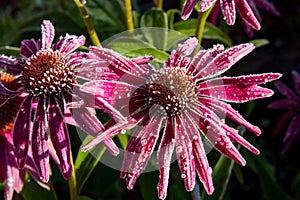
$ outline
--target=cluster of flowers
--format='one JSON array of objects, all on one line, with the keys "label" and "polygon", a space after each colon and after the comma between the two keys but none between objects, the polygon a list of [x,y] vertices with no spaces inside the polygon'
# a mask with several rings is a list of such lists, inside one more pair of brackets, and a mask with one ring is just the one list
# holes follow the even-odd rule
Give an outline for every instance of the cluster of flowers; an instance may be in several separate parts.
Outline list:
[{"label": "cluster of flowers", "polygon": [[[258,150],[239,135],[236,129],[227,125],[221,116],[226,117],[248,129],[256,135],[260,135],[260,129],[247,121],[227,103],[241,103],[260,98],[270,97],[274,92],[259,85],[281,78],[281,74],[269,73],[231,77],[220,76],[253,50],[254,46],[250,43],[242,44],[226,49],[220,44],[215,45],[210,49],[193,52],[199,42],[194,38],[190,38],[173,50],[169,58],[160,69],[156,69],[151,65],[152,55],[136,58],[128,58],[109,49],[98,47],[90,47],[88,52],[73,51],[85,44],[85,36],[67,35],[59,38],[58,42],[53,44],[54,28],[50,21],[44,20],[42,24],[42,36],[37,42],[33,39],[21,41],[21,59],[0,55],[0,127],[0,149],[1,153],[0,172],[0,182],[5,182],[5,199],[12,199],[14,191],[21,192],[26,170],[45,188],[50,188],[47,184],[51,171],[49,165],[50,157],[57,164],[64,178],[69,179],[73,170],[70,161],[70,142],[66,123],[76,126],[95,137],[81,149],[87,151],[96,145],[102,142],[113,155],[119,155],[119,150],[111,137],[124,131],[135,128],[126,149],[120,178],[126,178],[127,186],[130,190],[146,166],[159,138],[161,137],[157,155],[160,176],[157,188],[159,199],[166,199],[172,153],[176,153],[181,176],[188,191],[193,190],[197,173],[208,194],[213,193],[212,173],[203,144],[204,137],[220,152],[241,165],[245,165],[246,161],[231,142],[236,142],[254,154],[260,154]],[[240,1],[223,1],[219,2],[229,24],[233,24],[235,17],[235,3],[239,13],[252,27],[259,29],[259,24],[246,0]],[[90,108],[104,110],[112,119],[104,126]],[[186,0],[182,16],[186,19],[197,1]],[[201,1],[199,10],[204,11],[213,5],[214,1]],[[287,97],[299,102],[298,97],[278,84],[279,88],[286,91]],[[299,84],[299,76],[295,74],[295,80]],[[299,124],[298,117],[292,120]],[[278,102],[274,107],[286,102]],[[259,0],[261,4],[267,1]],[[285,106],[292,107],[292,103]]]}]

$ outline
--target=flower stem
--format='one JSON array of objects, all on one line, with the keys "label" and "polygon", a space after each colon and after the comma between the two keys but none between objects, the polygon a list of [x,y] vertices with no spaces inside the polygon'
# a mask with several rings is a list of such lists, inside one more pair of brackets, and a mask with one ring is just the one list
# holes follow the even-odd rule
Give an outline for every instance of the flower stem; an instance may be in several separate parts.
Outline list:
[{"label": "flower stem", "polygon": [[198,41],[198,45],[201,45],[203,36],[204,29],[206,21],[214,5],[212,5],[209,9],[203,12],[199,12],[198,17],[197,28],[196,26],[195,36],[197,37]]},{"label": "flower stem", "polygon": [[82,4],[82,0],[74,0],[84,20],[84,22],[86,26],[91,39],[93,43],[93,45],[98,46],[102,45],[101,44],[94,27],[92,23],[91,19],[87,12],[83,3]]},{"label": "flower stem", "polygon": [[156,7],[159,9],[162,9],[163,7],[163,0],[156,0],[155,3],[156,3]]},{"label": "flower stem", "polygon": [[134,26],[133,21],[132,13],[131,0],[124,0],[125,12],[126,22],[127,26],[127,30],[131,33],[133,33]]},{"label": "flower stem", "polygon": [[69,186],[70,198],[70,200],[77,200],[77,186],[76,177],[74,165],[73,159],[72,152],[70,152],[70,159],[72,170],[73,168],[72,174],[68,182]]}]

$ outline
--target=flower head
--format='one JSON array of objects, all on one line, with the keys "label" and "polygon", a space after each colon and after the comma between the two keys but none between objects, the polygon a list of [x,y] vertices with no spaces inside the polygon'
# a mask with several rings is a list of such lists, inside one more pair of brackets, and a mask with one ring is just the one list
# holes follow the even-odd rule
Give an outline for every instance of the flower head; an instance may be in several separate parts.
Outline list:
[{"label": "flower head", "polygon": [[274,131],[274,135],[276,135],[283,129],[286,124],[289,124],[284,138],[283,140],[286,144],[284,148],[284,151],[288,150],[296,138],[300,133],[300,76],[298,72],[294,71],[293,70],[292,74],[294,85],[296,92],[297,93],[294,92],[290,89],[284,84],[280,81],[275,82],[275,86],[285,98],[285,99],[278,100],[270,104],[268,107],[276,109],[286,109],[287,111],[279,120],[276,126]]},{"label": "flower head", "polygon": [[268,97],[273,94],[272,90],[257,86],[279,78],[281,74],[273,73],[233,77],[216,77],[226,71],[239,60],[254,49],[253,44],[243,44],[224,50],[223,45],[217,45],[208,50],[200,50],[193,58],[191,55],[197,44],[197,39],[191,37],[171,53],[170,57],[161,69],[156,69],[151,65],[143,61],[152,59],[148,57],[134,60],[129,59],[105,48],[90,47],[90,52],[100,63],[107,62],[108,69],[104,69],[104,79],[86,84],[86,88],[97,88],[99,94],[124,114],[128,116],[128,123],[112,127],[100,134],[84,147],[84,151],[88,150],[108,136],[120,133],[121,131],[136,127],[125,151],[121,173],[121,177],[126,178],[128,190],[133,187],[138,177],[145,168],[150,156],[153,152],[158,139],[161,138],[158,149],[157,158],[160,169],[160,176],[158,186],[158,195],[160,199],[165,199],[167,191],[171,158],[174,150],[176,152],[178,163],[185,186],[188,191],[193,190],[197,173],[208,194],[214,191],[211,174],[212,170],[209,165],[204,148],[202,138],[206,138],[219,151],[243,166],[246,162],[235,147],[231,140],[243,146],[254,154],[258,154],[260,152],[239,135],[237,130],[227,125],[220,115],[227,117],[258,135],[260,134],[260,129],[247,121],[226,102],[240,103],[255,99]]},{"label": "flower head", "polygon": [[247,29],[250,27],[248,25],[257,30],[261,29],[260,28],[260,23],[261,19],[256,7],[257,6],[266,10],[276,15],[280,15],[275,8],[271,3],[266,0],[223,0],[218,1],[216,0],[186,0],[183,7],[182,14],[182,19],[187,19],[190,15],[192,11],[196,4],[200,1],[200,12],[204,12],[213,6],[216,1],[216,10],[212,14],[217,16],[218,9],[222,8],[221,9],[223,16],[224,14],[224,19],[228,25],[234,25],[236,17],[236,11],[247,25]]},{"label": "flower head", "polygon": [[[17,97],[4,101],[1,95],[0,99],[2,102],[0,105],[0,155],[1,153],[0,162],[0,182],[5,182],[4,191],[4,199],[11,200],[13,197],[14,190],[15,192],[20,193],[22,189],[24,182],[25,178],[25,174],[26,168],[35,179],[35,180],[39,180],[37,175],[35,166],[32,160],[31,153],[23,169],[19,169],[17,163],[13,146],[12,134],[13,124],[19,107],[22,102],[22,97]],[[13,76],[7,73],[0,71],[0,84],[10,87],[11,82],[15,79]],[[49,186],[39,183],[45,188],[49,189]]]},{"label": "flower head", "polygon": [[[66,35],[65,37],[60,37],[58,43],[52,44],[54,37],[54,27],[50,21],[44,20],[41,25],[42,31],[42,37],[37,42],[33,39],[27,40],[23,40],[21,44],[21,52],[22,58],[14,58],[1,55],[0,60],[1,67],[10,73],[17,75],[16,80],[8,87],[0,85],[1,96],[5,99],[15,98],[17,96],[23,96],[24,98],[17,113],[13,131],[13,142],[15,147],[17,160],[19,167],[23,168],[27,159],[28,151],[32,150],[34,162],[37,167],[41,180],[47,183],[49,176],[49,142],[53,143],[54,151],[58,158],[58,165],[64,177],[69,178],[72,172],[72,168],[70,162],[70,145],[67,127],[64,116],[68,110],[66,104],[74,100],[82,100],[88,98],[82,90],[77,82],[77,77],[87,79],[88,73],[77,74],[82,70],[81,65],[83,59],[78,52],[71,53],[76,49],[85,43],[85,36]],[[74,118],[78,125],[85,131],[93,135],[104,129],[103,125],[96,118],[87,108],[80,108],[81,115]],[[110,138],[106,138],[104,143],[114,154],[118,153],[116,147]],[[110,112],[111,107],[105,107],[105,102],[98,100],[97,103],[102,106],[105,111],[117,114],[113,118],[121,119],[117,112]],[[93,129],[88,127],[87,124],[94,123]],[[72,111],[77,112],[75,107]],[[47,137],[49,132],[50,140]],[[77,92],[74,93],[75,88]],[[34,112],[33,116],[30,115]]]}]

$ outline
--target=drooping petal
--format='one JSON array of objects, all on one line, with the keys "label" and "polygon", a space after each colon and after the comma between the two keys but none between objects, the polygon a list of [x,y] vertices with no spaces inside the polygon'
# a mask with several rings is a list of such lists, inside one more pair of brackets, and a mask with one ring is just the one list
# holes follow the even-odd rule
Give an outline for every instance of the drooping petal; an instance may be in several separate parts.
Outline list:
[{"label": "drooping petal", "polygon": [[244,43],[246,44],[241,44],[230,48],[223,52],[217,55],[213,60],[213,61],[208,64],[200,70],[197,76],[197,78],[201,79],[207,79],[212,77],[217,76],[225,72],[230,68],[237,62],[242,58],[252,51],[255,48],[253,44],[249,43]]},{"label": "drooping petal", "polygon": [[43,20],[42,24],[41,25],[42,33],[41,44],[41,48],[44,49],[50,49],[52,44],[52,42],[54,38],[55,29],[54,28],[52,24],[49,20]]},{"label": "drooping petal", "polygon": [[261,28],[259,21],[258,21],[246,0],[237,0],[239,1],[235,1],[237,10],[239,14],[243,19],[244,20],[255,29],[258,30]]},{"label": "drooping petal", "polygon": [[4,70],[13,75],[17,75],[21,73],[23,69],[22,63],[25,61],[21,60],[23,59],[10,57],[0,54],[0,68],[4,69]]},{"label": "drooping petal", "polygon": [[32,150],[33,158],[38,170],[40,176],[40,180],[46,183],[48,182],[49,178],[49,158],[48,137],[48,127],[46,111],[45,104],[45,98],[42,94],[39,98],[39,100],[37,108],[34,119],[32,134]]},{"label": "drooping petal", "polygon": [[300,129],[299,130],[300,124],[300,116],[299,114],[295,114],[292,119],[288,127],[287,132],[286,132],[284,137],[283,142],[287,142],[293,135],[297,135]]},{"label": "drooping petal", "polygon": [[234,86],[230,86],[224,85],[226,86],[217,86],[209,88],[200,89],[197,93],[202,96],[211,97],[228,102],[241,103],[256,99],[269,97],[273,95],[274,92],[272,90],[254,85],[243,87]]},{"label": "drooping petal", "polygon": [[48,111],[48,121],[51,139],[54,148],[57,153],[58,158],[60,162],[60,169],[65,179],[69,179],[72,173],[72,167],[70,161],[70,143],[69,139],[68,132],[64,119],[58,104],[55,97],[54,96],[50,96],[49,106]]},{"label": "drooping petal", "polygon": [[[133,152],[127,152],[126,150],[125,154],[128,153],[133,153],[132,157],[130,154],[131,165],[130,163],[128,175],[126,179],[128,189],[132,189],[138,177],[144,169],[153,151],[158,138],[158,135],[161,128],[161,124],[164,117],[156,116],[143,128],[143,133],[142,131],[141,137],[137,137],[137,142]],[[141,135],[138,132],[137,135]]]},{"label": "drooping petal", "polygon": [[18,91],[14,91],[9,89],[3,85],[0,81],[0,99],[8,99],[13,98],[20,94],[20,92]]},{"label": "drooping petal", "polygon": [[161,199],[165,199],[167,195],[167,191],[169,180],[169,174],[170,170],[171,160],[175,145],[175,135],[174,126],[171,118],[169,116],[166,120],[166,122],[163,135],[162,134],[162,139],[158,149],[157,156],[158,163],[160,168],[160,174],[159,181],[157,187],[158,193],[158,197]]},{"label": "drooping petal", "polygon": [[59,50],[59,52],[63,55],[69,54],[71,52],[75,50],[79,47],[85,44],[85,40],[86,40],[84,36],[78,36],[66,34],[66,36],[64,37],[61,36],[59,39],[58,43],[54,44],[53,46],[53,50]]},{"label": "drooping petal", "polygon": [[207,10],[212,6],[214,5],[212,4],[214,4],[216,0],[200,0],[200,4],[199,9],[200,12],[203,12]]},{"label": "drooping petal", "polygon": [[280,14],[273,4],[267,0],[253,0],[258,7],[267,11],[277,16],[280,16]]},{"label": "drooping petal", "polygon": [[20,54],[25,57],[28,58],[29,58],[39,50],[37,46],[37,44],[35,40],[33,39],[29,39],[27,40],[23,40],[21,43],[20,50]]},{"label": "drooping petal", "polygon": [[293,91],[280,81],[276,81],[274,84],[276,88],[280,91],[280,93],[286,97],[287,98],[294,101],[299,101],[299,98]]},{"label": "drooping petal", "polygon": [[13,141],[16,154],[17,161],[20,168],[24,168],[26,159],[28,152],[29,141],[31,125],[31,114],[32,96],[29,95],[29,96],[25,98],[25,99],[21,105],[19,110],[17,114],[13,129]]},{"label": "drooping petal", "polygon": [[192,13],[193,9],[199,0],[185,0],[182,11],[181,16],[181,17],[183,20],[187,20],[191,13]]},{"label": "drooping petal", "polygon": [[250,123],[245,119],[244,119],[242,115],[241,115],[234,109],[228,104],[214,99],[208,98],[200,98],[199,101],[204,104],[204,106],[208,107],[210,109],[214,110],[215,112],[220,114],[225,117],[225,116],[239,124],[243,126],[257,135],[257,136],[261,134],[259,127],[255,126]]},{"label": "drooping petal", "polygon": [[194,37],[186,40],[183,44],[179,44],[177,49],[173,50],[170,56],[166,62],[165,61],[164,66],[179,67],[186,67],[186,65],[190,62],[190,58],[188,57],[187,56],[191,54],[194,50],[198,43],[198,40]]},{"label": "drooping petal", "polygon": [[298,95],[300,96],[300,76],[298,72],[296,71],[292,71],[292,79],[293,77],[294,86]]},{"label": "drooping petal", "polygon": [[176,153],[178,161],[179,168],[181,173],[181,178],[183,179],[186,190],[189,191],[193,190],[195,185],[195,179],[196,175],[195,168],[195,163],[193,154],[192,149],[192,144],[191,139],[188,133],[187,132],[186,127],[189,124],[185,124],[185,118],[182,118],[182,119],[177,116],[175,116],[175,131],[176,149]]},{"label": "drooping petal", "polygon": [[224,16],[224,20],[226,21],[228,25],[233,25],[235,23],[236,15],[235,2],[237,1],[233,0],[220,0],[220,4],[221,10]]}]

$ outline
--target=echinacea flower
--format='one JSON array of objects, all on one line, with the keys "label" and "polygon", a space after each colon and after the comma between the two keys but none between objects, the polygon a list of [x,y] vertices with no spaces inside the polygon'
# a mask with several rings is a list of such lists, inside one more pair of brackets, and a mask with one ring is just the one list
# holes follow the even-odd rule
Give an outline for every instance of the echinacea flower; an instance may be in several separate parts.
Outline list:
[{"label": "echinacea flower", "polygon": [[[276,16],[279,16],[280,14],[277,10],[272,3],[267,0],[248,0],[249,5],[251,8],[255,16],[258,20],[260,22],[262,22],[262,19],[259,12],[257,8],[268,11],[270,13]],[[220,2],[218,1],[213,8],[208,18],[208,21],[214,24],[216,24],[220,13]],[[246,33],[250,38],[254,36],[254,31],[253,29],[246,21],[242,20],[242,24]]]},{"label": "echinacea flower", "polygon": [[[25,173],[27,169],[34,179],[38,181],[40,176],[36,173],[36,169],[30,154],[25,165],[25,168],[21,169],[18,167],[14,151],[13,144],[12,133],[13,123],[19,108],[22,102],[22,97],[16,97],[5,101],[5,103],[0,104],[0,166],[0,182],[5,182],[4,191],[4,200],[12,200],[14,191],[20,193],[23,187],[25,178]],[[13,76],[7,73],[0,71],[0,84],[5,85],[9,87],[10,83],[14,80]],[[48,185],[43,184],[39,183],[47,189],[50,189]],[[2,95],[0,98],[2,101]]]},{"label": "echinacea flower", "polygon": [[278,100],[270,104],[268,107],[276,109],[284,109],[288,110],[284,115],[280,117],[274,131],[274,135],[276,135],[284,128],[286,124],[289,124],[283,140],[286,144],[283,150],[285,151],[289,149],[291,145],[299,134],[300,134],[300,76],[298,72],[294,71],[293,70],[292,75],[292,76],[296,93],[294,92],[284,84],[280,81],[275,82],[274,85],[285,98],[285,99]]},{"label": "echinacea flower", "polygon": [[[266,0],[220,0],[219,2],[218,0],[223,15],[224,15],[224,19],[228,25],[233,25],[235,22],[236,16],[236,12],[239,12],[238,13],[243,20],[253,28],[257,30],[261,29],[260,22],[260,18],[257,11],[256,7],[254,3],[260,7],[264,8],[270,12],[277,12],[271,3],[270,3]],[[182,15],[182,19],[187,19],[190,15],[193,9],[198,2],[200,2],[200,4],[199,8],[200,12],[203,12],[214,6],[214,4],[217,0],[186,0],[183,6]]]},{"label": "echinacea flower", "polygon": [[119,110],[128,117],[128,123],[113,126],[100,134],[83,147],[82,151],[87,151],[105,138],[135,127],[126,149],[121,172],[121,178],[126,178],[127,188],[131,190],[139,176],[145,168],[159,138],[160,142],[158,149],[157,158],[160,169],[159,185],[157,186],[159,199],[166,199],[171,159],[174,150],[175,150],[182,178],[187,191],[193,190],[197,173],[208,194],[213,193],[212,171],[207,159],[202,138],[206,138],[217,150],[241,165],[245,166],[246,162],[234,145],[231,140],[241,145],[254,154],[258,154],[259,150],[254,147],[239,135],[237,130],[227,125],[220,115],[224,115],[236,123],[245,127],[257,135],[261,133],[260,129],[247,121],[226,102],[241,103],[260,98],[270,97],[274,92],[271,90],[257,85],[278,79],[281,75],[277,73],[270,73],[232,77],[218,77],[255,48],[252,44],[243,44],[224,50],[223,45],[215,45],[212,49],[199,51],[194,57],[190,57],[198,42],[196,38],[190,38],[173,51],[170,57],[161,69],[156,69],[146,61],[150,59],[145,57],[134,61],[108,49],[103,48],[91,47],[89,53],[99,60],[100,68],[106,61],[108,68],[103,70],[103,79],[101,80],[87,83],[84,87],[95,91]]},{"label": "echinacea flower", "polygon": [[[54,27],[50,21],[44,20],[41,25],[42,31],[42,37],[37,42],[33,39],[27,40],[23,40],[21,44],[21,52],[22,58],[16,58],[0,55],[0,67],[4,69],[8,72],[17,75],[16,79],[12,84],[10,88],[0,85],[0,90],[2,98],[7,100],[22,95],[24,99],[18,111],[13,130],[13,141],[18,164],[20,168],[24,168],[29,149],[32,149],[34,162],[37,167],[41,180],[46,183],[49,179],[49,158],[48,133],[58,159],[59,167],[65,179],[68,179],[72,173],[72,167],[70,163],[70,143],[65,119],[64,115],[67,110],[66,104],[74,100],[84,100],[86,97],[84,91],[81,91],[76,79],[78,78],[77,73],[82,70],[81,66],[82,60],[80,53],[71,53],[76,49],[85,43],[85,36],[66,35],[65,37],[60,37],[58,42],[52,45],[54,37]],[[87,108],[80,108],[81,117],[76,116],[77,124],[84,130],[101,131],[103,126]],[[109,106],[105,106],[105,102],[101,100],[96,100],[98,104],[102,105],[103,109],[114,114],[113,118],[117,121],[122,117]],[[111,138],[106,138],[103,143],[115,154],[119,152]],[[88,74],[81,73],[81,78],[84,79]],[[86,128],[87,126],[93,122],[94,127],[90,128]],[[77,88],[76,94],[72,91]],[[37,101],[37,106],[33,106]],[[95,134],[94,132],[89,134]]]}]

